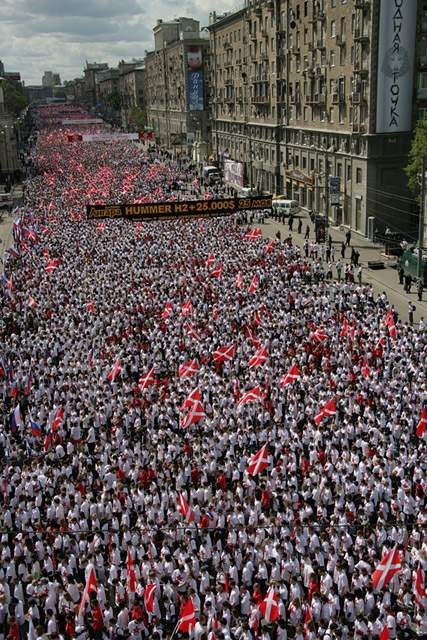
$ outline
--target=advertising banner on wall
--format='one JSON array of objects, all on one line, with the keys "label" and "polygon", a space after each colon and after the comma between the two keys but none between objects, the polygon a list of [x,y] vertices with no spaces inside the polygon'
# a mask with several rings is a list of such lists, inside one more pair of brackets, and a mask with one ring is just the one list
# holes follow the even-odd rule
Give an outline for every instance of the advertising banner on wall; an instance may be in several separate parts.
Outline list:
[{"label": "advertising banner on wall", "polygon": [[416,21],[417,3],[413,0],[381,0],[378,51],[377,115],[376,120],[377,133],[395,133],[409,131],[411,127],[412,111],[413,73],[416,38]]},{"label": "advertising banner on wall", "polygon": [[227,183],[237,187],[244,187],[244,167],[243,163],[237,162],[233,160],[229,159],[224,159],[224,181]]},{"label": "advertising banner on wall", "polygon": [[188,106],[190,111],[198,111],[203,110],[204,106],[203,91],[203,71],[188,71]]}]

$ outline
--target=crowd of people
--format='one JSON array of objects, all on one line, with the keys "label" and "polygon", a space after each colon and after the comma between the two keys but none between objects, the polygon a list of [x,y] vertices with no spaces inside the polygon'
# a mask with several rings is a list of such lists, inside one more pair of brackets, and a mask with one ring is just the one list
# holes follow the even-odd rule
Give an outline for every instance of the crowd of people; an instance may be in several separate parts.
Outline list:
[{"label": "crowd of people", "polygon": [[[129,143],[69,143],[56,106],[38,113],[38,134],[32,155],[34,176],[26,183],[25,202],[14,225],[14,246],[9,250],[0,298],[2,426],[0,432],[0,640],[99,638],[230,640],[338,640],[427,637],[427,618],[424,576],[427,570],[426,334],[399,320],[385,297],[350,279],[330,282],[316,276],[316,261],[290,241],[270,240],[242,223],[242,215],[186,221],[85,220],[85,204],[162,201],[221,195],[201,190],[197,171],[189,159],[174,160],[156,147]],[[385,570],[378,583],[373,572]]]}]

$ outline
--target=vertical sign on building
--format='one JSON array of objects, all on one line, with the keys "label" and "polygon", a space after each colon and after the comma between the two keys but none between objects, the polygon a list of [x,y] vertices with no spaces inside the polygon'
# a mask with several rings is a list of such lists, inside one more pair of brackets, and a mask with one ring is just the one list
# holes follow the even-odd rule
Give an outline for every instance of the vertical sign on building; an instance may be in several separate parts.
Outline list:
[{"label": "vertical sign on building", "polygon": [[199,111],[204,109],[204,94],[202,62],[202,51],[200,47],[189,47],[187,54],[187,62],[188,68],[187,73],[188,95],[188,107],[190,111]]},{"label": "vertical sign on building", "polygon": [[339,176],[330,176],[329,180],[329,184],[330,202],[332,206],[340,205],[340,185],[341,181]]},{"label": "vertical sign on building", "polygon": [[416,38],[416,22],[417,2],[413,0],[381,0],[378,51],[377,109],[376,127],[377,133],[396,133],[411,130],[412,110],[413,73]]}]

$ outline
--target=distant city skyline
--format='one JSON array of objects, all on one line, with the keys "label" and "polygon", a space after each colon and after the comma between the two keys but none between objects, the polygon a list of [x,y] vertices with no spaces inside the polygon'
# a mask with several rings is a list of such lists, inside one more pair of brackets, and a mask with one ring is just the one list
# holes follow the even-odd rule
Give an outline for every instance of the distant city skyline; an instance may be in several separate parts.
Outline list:
[{"label": "distant city skyline", "polygon": [[158,19],[168,20],[181,16],[192,17],[201,20],[201,27],[208,23],[209,13],[214,10],[218,12],[233,10],[243,4],[237,0],[201,0],[197,3],[193,0],[184,0],[179,5],[171,0],[160,0],[153,4],[139,0],[54,0],[3,0],[0,4],[0,57],[7,71],[19,71],[26,85],[41,84],[44,71],[52,69],[60,74],[62,81],[70,80],[81,75],[86,61],[106,62],[111,66],[116,66],[119,60],[144,57],[145,50],[153,48],[153,29]]}]

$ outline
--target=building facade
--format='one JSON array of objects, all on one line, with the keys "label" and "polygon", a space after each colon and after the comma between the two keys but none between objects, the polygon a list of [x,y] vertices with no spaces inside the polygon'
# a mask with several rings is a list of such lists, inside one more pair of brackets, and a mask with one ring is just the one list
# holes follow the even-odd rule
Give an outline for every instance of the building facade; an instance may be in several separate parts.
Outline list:
[{"label": "building facade", "polygon": [[[347,226],[365,235],[372,216],[377,228],[407,229],[407,225],[414,221],[413,204],[403,169],[406,164],[411,135],[411,123],[406,114],[412,103],[413,44],[416,38],[414,4],[401,9],[401,0],[249,0],[244,9],[225,16],[211,15],[209,28],[211,45],[212,149],[218,160],[226,158],[244,163],[246,184],[260,190],[284,194],[311,212],[327,214],[331,222]],[[400,48],[393,30],[406,39]],[[393,111],[398,115],[385,124],[385,120]],[[391,92],[401,92],[396,98]],[[396,212],[396,197],[400,204]]]},{"label": "building facade", "polygon": [[84,80],[82,96],[82,100],[87,107],[95,107],[97,101],[96,90],[96,76],[99,72],[104,71],[108,69],[108,63],[88,63],[87,61],[84,71]]},{"label": "building facade", "polygon": [[131,129],[135,128],[134,115],[136,109],[140,110],[141,113],[145,114],[144,84],[145,66],[142,64],[136,64],[133,68],[120,70],[119,79],[119,90],[121,102],[121,126],[125,129]]},{"label": "building facade", "polygon": [[155,50],[146,54],[145,63],[145,73],[146,109],[148,125],[154,130],[156,138],[161,144],[171,148],[189,149],[195,141],[207,140],[208,128],[206,105],[206,60],[209,43],[207,39],[200,37],[199,22],[188,18],[180,18],[170,22],[163,22],[159,20],[154,30]]}]

